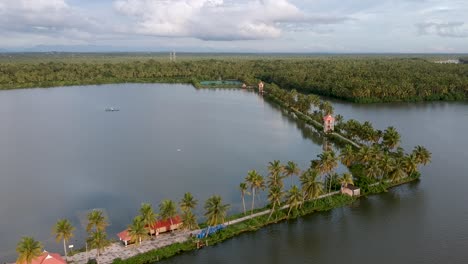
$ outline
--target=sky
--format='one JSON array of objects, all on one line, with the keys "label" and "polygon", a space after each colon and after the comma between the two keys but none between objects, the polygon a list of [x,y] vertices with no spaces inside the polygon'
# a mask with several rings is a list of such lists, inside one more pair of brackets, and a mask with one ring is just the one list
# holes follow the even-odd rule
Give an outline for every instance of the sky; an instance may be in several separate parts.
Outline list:
[{"label": "sky", "polygon": [[462,0],[186,0],[0,0],[0,50],[25,50],[37,47],[79,49],[83,47],[90,49],[105,49],[125,51],[154,51],[257,52],[296,52],[301,53],[316,52],[359,53],[375,52],[416,53],[468,53],[468,0]]}]

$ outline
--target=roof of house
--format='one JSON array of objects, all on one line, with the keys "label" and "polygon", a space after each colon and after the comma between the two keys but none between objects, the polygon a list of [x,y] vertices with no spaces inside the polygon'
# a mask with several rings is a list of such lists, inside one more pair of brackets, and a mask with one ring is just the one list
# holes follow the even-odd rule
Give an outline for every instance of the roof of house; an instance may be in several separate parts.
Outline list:
[{"label": "roof of house", "polygon": [[323,121],[334,120],[336,119],[330,114],[326,115],[323,119],[325,120]]},{"label": "roof of house", "polygon": [[66,264],[66,261],[59,255],[61,254],[54,253],[50,253],[46,251],[45,250],[42,254],[34,259],[33,259],[31,264]]},{"label": "roof of house", "polygon": [[355,186],[352,184],[347,184],[346,188],[350,189],[351,190],[356,190],[361,188]]},{"label": "roof of house", "polygon": [[[164,227],[170,228],[171,224],[171,219],[166,219],[168,220],[159,220],[155,222],[155,228],[158,229]],[[125,230],[117,234],[120,240],[125,241],[130,241],[131,239],[130,235],[128,233],[128,229]],[[172,225],[176,225],[182,223],[182,220],[180,216],[176,216],[172,218]]]}]

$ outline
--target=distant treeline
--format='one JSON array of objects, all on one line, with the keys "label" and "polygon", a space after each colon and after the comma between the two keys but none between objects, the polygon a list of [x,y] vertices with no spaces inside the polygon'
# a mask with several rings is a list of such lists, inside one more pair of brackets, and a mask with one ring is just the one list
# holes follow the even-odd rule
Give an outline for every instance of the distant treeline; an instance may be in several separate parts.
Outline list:
[{"label": "distant treeline", "polygon": [[237,79],[253,85],[259,80],[274,83],[285,89],[295,89],[304,93],[314,93],[362,103],[375,102],[441,100],[466,100],[468,96],[468,65],[460,64],[437,64],[418,58],[331,58],[324,59],[305,58],[235,60],[213,59],[185,60],[174,63],[169,61],[149,59],[139,61],[131,60],[120,60],[115,63],[94,61],[88,63],[56,61],[45,63],[0,63],[0,89],[10,89],[28,87],[43,87],[69,85],[128,82],[196,82],[200,80]]}]

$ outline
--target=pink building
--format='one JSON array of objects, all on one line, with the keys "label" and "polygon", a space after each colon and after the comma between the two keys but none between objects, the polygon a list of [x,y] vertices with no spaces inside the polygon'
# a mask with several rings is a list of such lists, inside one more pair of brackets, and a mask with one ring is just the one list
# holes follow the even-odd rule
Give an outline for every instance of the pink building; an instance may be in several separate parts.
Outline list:
[{"label": "pink building", "polygon": [[328,114],[323,118],[324,122],[323,127],[324,127],[324,131],[325,133],[332,132],[334,131],[335,119],[332,115]]}]

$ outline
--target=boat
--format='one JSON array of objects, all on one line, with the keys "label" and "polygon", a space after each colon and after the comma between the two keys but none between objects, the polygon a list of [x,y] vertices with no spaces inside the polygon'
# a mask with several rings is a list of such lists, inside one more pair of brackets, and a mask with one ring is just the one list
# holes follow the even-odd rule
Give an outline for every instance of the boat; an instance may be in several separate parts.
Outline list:
[{"label": "boat", "polygon": [[119,111],[119,109],[112,107],[107,108],[105,110],[106,112],[110,112]]}]

